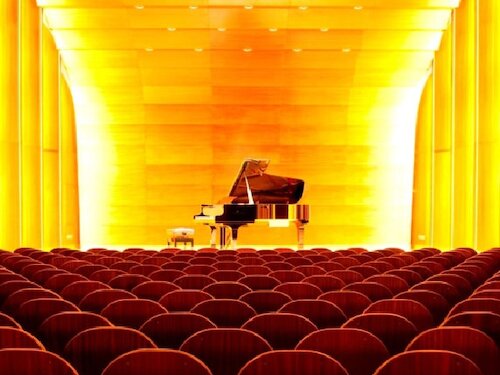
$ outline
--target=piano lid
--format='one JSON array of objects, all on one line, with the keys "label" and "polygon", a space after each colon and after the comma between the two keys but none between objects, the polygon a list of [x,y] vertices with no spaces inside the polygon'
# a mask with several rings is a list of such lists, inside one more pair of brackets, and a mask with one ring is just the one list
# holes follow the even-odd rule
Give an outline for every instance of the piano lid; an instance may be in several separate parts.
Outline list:
[{"label": "piano lid", "polygon": [[[252,197],[254,203],[280,203],[293,204],[298,202],[302,196],[304,188],[304,181],[299,179],[266,174],[265,172],[270,162],[268,159],[246,159],[242,164],[240,170],[229,194],[232,199],[231,203],[252,203]],[[249,200],[249,189],[251,193],[251,197]]]}]

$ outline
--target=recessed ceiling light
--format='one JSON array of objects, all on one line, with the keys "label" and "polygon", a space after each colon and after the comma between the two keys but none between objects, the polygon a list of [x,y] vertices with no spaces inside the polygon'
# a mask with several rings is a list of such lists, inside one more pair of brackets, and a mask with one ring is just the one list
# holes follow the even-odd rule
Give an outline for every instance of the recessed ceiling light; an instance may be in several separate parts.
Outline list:
[{"label": "recessed ceiling light", "polygon": [[147,52],[153,52],[154,50],[154,48],[150,47],[146,47],[145,50]]},{"label": "recessed ceiling light", "polygon": [[320,31],[323,32],[328,32],[329,30],[329,28],[325,27],[320,28]]},{"label": "recessed ceiling light", "polygon": [[363,6],[361,5],[355,5],[353,8],[353,9],[358,11],[363,9]]},{"label": "recessed ceiling light", "polygon": [[144,5],[139,3],[134,5],[135,9],[140,10],[144,9]]},{"label": "recessed ceiling light", "polygon": [[194,10],[198,9],[198,6],[196,5],[189,5],[189,9]]},{"label": "recessed ceiling light", "polygon": [[299,6],[298,9],[301,10],[307,10],[308,8],[308,6],[304,5],[303,6]]},{"label": "recessed ceiling light", "polygon": [[243,48],[243,51],[247,53],[250,52],[252,52],[252,48],[246,47],[247,48]]},{"label": "recessed ceiling light", "polygon": [[202,48],[195,48],[194,51],[197,52],[202,52],[205,50]]},{"label": "recessed ceiling light", "polygon": [[168,27],[167,30],[171,32],[176,31],[176,27]]},{"label": "recessed ceiling light", "polygon": [[342,52],[347,53],[351,52],[351,48],[342,48]]},{"label": "recessed ceiling light", "polygon": [[248,10],[252,10],[253,9],[253,5],[249,4],[245,5],[244,4],[244,9]]},{"label": "recessed ceiling light", "polygon": [[268,29],[270,32],[277,32],[278,30],[278,28],[274,27],[272,27]]},{"label": "recessed ceiling light", "polygon": [[220,27],[216,29],[221,32],[225,32],[227,29],[224,27]]},{"label": "recessed ceiling light", "polygon": [[300,48],[293,48],[292,51],[298,53],[298,52],[302,52],[302,49]]}]

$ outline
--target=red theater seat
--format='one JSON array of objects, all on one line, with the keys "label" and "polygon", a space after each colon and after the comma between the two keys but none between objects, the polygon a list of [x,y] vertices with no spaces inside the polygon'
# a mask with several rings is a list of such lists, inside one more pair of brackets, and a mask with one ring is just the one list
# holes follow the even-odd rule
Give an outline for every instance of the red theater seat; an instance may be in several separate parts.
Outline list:
[{"label": "red theater seat", "polygon": [[342,289],[346,284],[340,279],[333,276],[327,275],[314,275],[304,278],[303,282],[311,284],[316,286],[321,289],[323,293],[331,291],[338,290]]},{"label": "red theater seat", "polygon": [[361,273],[355,271],[349,270],[335,270],[327,273],[327,275],[330,275],[336,277],[340,279],[347,285],[348,285],[355,282],[359,282],[363,281],[364,277]]},{"label": "red theater seat", "polygon": [[383,299],[389,299],[393,297],[393,293],[385,286],[375,282],[364,281],[352,283],[343,288],[342,291],[346,290],[349,291],[355,291],[363,294],[367,296],[371,301],[375,301]]},{"label": "red theater seat", "polygon": [[101,282],[89,280],[83,281],[76,281],[68,284],[60,293],[62,298],[74,303],[79,304],[82,299],[88,294],[96,290],[103,289],[111,289],[108,285]]},{"label": "red theater seat", "polygon": [[196,333],[187,339],[180,348],[181,351],[190,353],[204,362],[210,369],[213,375],[234,375],[250,360],[255,358],[258,354],[272,350],[269,344],[261,337],[253,332],[244,329],[230,328],[214,328],[204,330]]},{"label": "red theater seat", "polygon": [[145,299],[149,299],[154,301],[158,301],[166,294],[172,291],[176,290],[180,290],[180,287],[170,282],[164,281],[146,281],[134,287],[131,291],[134,294],[139,298]]},{"label": "red theater seat", "polygon": [[213,266],[209,265],[189,265],[183,269],[183,273],[184,272],[189,275],[208,275],[213,272],[218,270],[217,269],[217,268]]},{"label": "red theater seat", "polygon": [[217,281],[237,281],[243,277],[245,276],[245,274],[236,270],[218,270],[209,274],[209,276]]},{"label": "red theater seat", "polygon": [[238,282],[247,286],[252,290],[271,290],[280,284],[279,280],[271,276],[267,275],[248,275],[239,279]]},{"label": "red theater seat", "polygon": [[52,291],[40,288],[28,288],[26,289],[21,289],[11,294],[2,305],[2,310],[11,315],[15,316],[20,306],[26,301],[38,298],[49,298],[62,299],[59,295]]},{"label": "red theater seat", "polygon": [[491,298],[477,298],[465,300],[459,303],[452,308],[447,316],[452,316],[462,312],[471,311],[481,311],[492,312],[500,315],[500,300],[495,299]]},{"label": "red theater seat", "polygon": [[135,295],[130,292],[124,290],[114,289],[101,289],[92,292],[83,297],[79,305],[80,309],[83,311],[88,311],[96,313],[100,313],[109,303],[119,300],[126,299],[138,299]]},{"label": "red theater seat", "polygon": [[375,282],[379,284],[383,285],[389,289],[393,295],[400,293],[409,289],[408,283],[403,279],[395,275],[382,274],[378,275],[372,276],[364,280],[364,282]]},{"label": "red theater seat", "polygon": [[80,332],[69,341],[64,350],[64,356],[77,370],[79,375],[93,375],[100,374],[109,363],[120,355],[136,349],[145,348],[156,348],[156,345],[147,337],[142,333],[134,329],[122,327],[95,327]]},{"label": "red theater seat", "polygon": [[65,346],[75,335],[89,328],[112,325],[108,320],[101,316],[93,313],[85,312],[77,312],[72,311],[68,312],[63,312],[55,314],[47,318],[41,325],[38,330],[38,335],[48,350],[61,355]]},{"label": "red theater seat", "polygon": [[163,349],[138,349],[121,355],[112,361],[103,371],[101,375],[137,375],[141,374],[154,375],[213,375],[208,367],[201,361],[194,356],[188,353],[175,350]]},{"label": "red theater seat", "polygon": [[305,299],[297,300],[291,301],[284,305],[278,312],[291,313],[301,315],[310,320],[318,329],[339,327],[346,322],[347,318],[341,309],[331,302],[325,300]]},{"label": "red theater seat", "polygon": [[173,281],[173,283],[179,286],[183,289],[195,289],[200,290],[209,285],[216,282],[216,280],[208,276],[204,275],[186,275],[178,278]]},{"label": "red theater seat", "polygon": [[240,370],[239,375],[267,375],[271,374],[292,375],[315,375],[319,374],[338,375],[349,375],[343,366],[336,360],[322,353],[308,350],[282,350],[268,352],[261,354],[250,361]]},{"label": "red theater seat", "polygon": [[343,290],[341,291],[333,291],[325,293],[319,296],[318,299],[323,300],[329,301],[333,303],[343,311],[347,318],[357,315],[361,313],[372,303],[370,299],[365,295],[361,293],[354,291]]},{"label": "red theater seat", "polygon": [[43,286],[47,289],[53,290],[54,292],[59,293],[67,286],[72,283],[76,281],[84,281],[89,279],[79,274],[67,273],[62,274],[58,274],[53,276],[46,280]]},{"label": "red theater seat", "polygon": [[24,302],[19,308],[16,314],[15,318],[21,324],[23,328],[31,332],[35,332],[45,319],[57,313],[65,311],[80,311],[77,306],[70,302],[61,299],[45,298],[38,298]]},{"label": "red theater seat", "polygon": [[212,299],[201,302],[191,309],[191,312],[202,315],[208,318],[220,328],[225,327],[231,327],[238,328],[256,314],[255,310],[248,304],[242,301],[234,299]]},{"label": "red theater seat", "polygon": [[17,375],[39,375],[43,374],[72,375],[79,375],[76,371],[67,361],[55,354],[41,349],[33,349],[18,348],[14,349],[4,349],[0,350],[0,374]]},{"label": "red theater seat", "polygon": [[189,311],[200,302],[213,299],[213,297],[207,293],[200,290],[175,290],[164,295],[158,302],[163,306],[170,312],[183,311]]},{"label": "red theater seat", "polygon": [[119,275],[110,280],[108,283],[112,288],[116,289],[120,289],[128,291],[132,291],[135,287],[144,282],[151,281],[151,279],[145,276],[137,274],[122,274],[124,275]]},{"label": "red theater seat", "polygon": [[315,299],[323,293],[320,288],[312,284],[307,283],[303,282],[287,282],[279,285],[272,290],[281,292],[289,295],[292,300],[297,299]]},{"label": "red theater seat", "polygon": [[403,374],[408,375],[482,375],[482,373],[476,364],[462,355],[451,351],[439,350],[417,350],[415,351],[409,351],[401,353],[390,358],[378,368],[374,375],[399,375]]},{"label": "red theater seat", "polygon": [[469,327],[439,327],[422,332],[408,345],[407,350],[447,350],[458,353],[463,355],[475,363],[481,370],[484,375],[498,375],[499,365],[499,350],[493,340],[483,332]]},{"label": "red theater seat", "polygon": [[500,315],[491,312],[475,311],[470,312],[465,312],[459,313],[448,318],[442,323],[442,326],[466,326],[478,329],[482,331],[492,338],[499,347],[500,345]]},{"label": "red theater seat", "polygon": [[29,333],[19,328],[12,327],[0,326],[0,349],[13,348],[24,348],[45,349],[41,342],[36,338]]},{"label": "red theater seat", "polygon": [[217,299],[237,299],[241,296],[251,291],[250,287],[238,282],[227,281],[223,282],[217,282],[209,285],[201,290],[211,295]]},{"label": "red theater seat", "polygon": [[120,270],[116,269],[101,269],[103,270],[98,270],[92,273],[88,278],[95,281],[99,281],[108,284],[111,280],[117,276],[126,274],[125,271]]},{"label": "red theater seat", "polygon": [[395,275],[405,280],[409,286],[412,286],[423,281],[423,279],[421,275],[414,271],[412,271],[408,269],[395,269],[387,272],[384,274],[391,275]]},{"label": "red theater seat", "polygon": [[110,303],[101,311],[101,315],[109,320],[115,325],[120,326],[124,326],[132,328],[139,329],[147,320],[156,315],[168,312],[162,305],[155,301],[144,299],[124,299],[122,300],[118,300]]},{"label": "red theater seat", "polygon": [[432,315],[424,305],[416,301],[408,299],[387,299],[385,300],[380,300],[371,304],[368,308],[364,310],[364,313],[374,313],[379,312],[396,314],[404,317],[413,323],[419,332],[430,328],[434,326],[434,320]]},{"label": "red theater seat", "polygon": [[246,275],[266,275],[272,272],[273,271],[269,268],[263,265],[242,265],[242,266],[238,268],[238,270]]},{"label": "red theater seat", "polygon": [[186,312],[177,312],[175,313],[165,313],[154,316],[147,321],[141,326],[140,331],[152,339],[158,347],[167,348],[178,349],[186,339],[195,333],[210,328],[217,328],[207,317],[198,314]]},{"label": "red theater seat", "polygon": [[255,332],[265,339],[271,346],[274,350],[287,349],[292,349],[297,345],[299,341],[312,332],[317,330],[317,327],[309,320],[301,315],[289,313],[264,313],[254,317],[244,324],[242,328]]},{"label": "red theater seat", "polygon": [[187,275],[182,271],[178,270],[174,270],[160,269],[162,270],[155,271],[148,276],[151,280],[158,281],[165,281],[172,282],[182,276]]},{"label": "red theater seat", "polygon": [[344,324],[341,328],[357,328],[370,332],[379,338],[387,348],[391,354],[394,354],[403,351],[406,346],[417,334],[417,329],[410,321],[403,317],[395,314],[385,313],[364,313],[364,314],[353,317]]},{"label": "red theater seat", "polygon": [[0,284],[0,307],[9,296],[19,290],[29,288],[40,288],[40,286],[33,282],[25,280],[13,280],[11,281],[7,281]]},{"label": "red theater seat", "polygon": [[363,375],[372,374],[384,361],[390,357],[387,349],[380,339],[368,332],[363,330],[351,328],[331,328],[320,330],[313,332],[300,341],[296,348],[299,350],[313,350],[326,354],[340,362],[350,375]]},{"label": "red theater seat", "polygon": [[0,312],[0,327],[6,327],[21,328],[21,326],[16,322],[14,318],[11,317],[11,316]]},{"label": "red theater seat", "polygon": [[270,312],[274,312],[278,310],[285,304],[292,299],[286,294],[281,292],[269,290],[259,290],[247,293],[239,298],[241,300],[249,304],[256,312],[258,314]]},{"label": "red theater seat", "polygon": [[394,297],[396,299],[407,299],[414,300],[419,302],[427,308],[434,318],[434,322],[436,325],[440,323],[447,313],[450,308],[450,303],[442,296],[435,292],[426,290],[410,290],[399,294]]},{"label": "red theater seat", "polygon": [[298,282],[304,279],[305,275],[297,271],[291,270],[277,270],[269,273],[268,275],[279,280],[281,283],[290,282]]}]

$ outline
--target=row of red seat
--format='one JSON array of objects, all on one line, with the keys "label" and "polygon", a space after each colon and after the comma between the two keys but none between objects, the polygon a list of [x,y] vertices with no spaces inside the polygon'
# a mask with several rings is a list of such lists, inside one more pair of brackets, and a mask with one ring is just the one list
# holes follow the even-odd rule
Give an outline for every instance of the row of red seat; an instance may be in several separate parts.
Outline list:
[{"label": "row of red seat", "polygon": [[[346,285],[342,280],[337,278],[344,284],[337,284],[337,289],[344,288],[340,290],[330,290],[325,293],[316,285],[305,282],[289,282],[281,283],[274,288],[285,286],[284,290],[253,290],[243,283],[238,283],[233,281],[213,283],[204,286],[213,289],[208,291],[194,290],[185,290],[179,289],[179,285],[170,282],[146,281],[144,285],[115,284],[114,287],[122,287],[126,290],[112,289],[101,281],[94,285],[98,287],[86,295],[82,290],[78,296],[79,302],[93,294],[110,295],[115,292],[128,294],[120,296],[123,298],[106,305],[103,309],[98,309],[104,306],[95,307],[101,315],[79,312],[77,306],[73,305],[77,310],[68,307],[69,312],[54,314],[53,310],[47,320],[40,326],[60,326],[58,319],[70,319],[71,324],[66,321],[66,326],[74,327],[76,321],[85,320],[82,316],[88,314],[91,320],[107,319],[108,323],[128,325],[135,328],[140,328],[152,341],[153,345],[179,347],[179,343],[184,342],[180,348],[184,351],[193,352],[182,346],[187,343],[183,339],[190,339],[205,331],[214,332],[220,336],[224,330],[232,332],[237,329],[217,328],[214,327],[237,326],[244,326],[237,331],[243,331],[247,330],[255,333],[268,344],[270,349],[276,350],[284,348],[293,349],[300,340],[304,338],[307,334],[311,335],[328,330],[337,331],[347,334],[349,330],[353,331],[363,327],[362,332],[368,334],[371,329],[373,335],[379,339],[388,353],[394,354],[404,349],[409,341],[424,329],[434,326],[439,320],[439,312],[443,317],[455,302],[468,296],[475,286],[485,281],[493,272],[498,271],[498,252],[493,251],[488,254],[482,256],[469,254],[470,261],[464,262],[468,257],[443,257],[443,259],[455,258],[455,262],[450,262],[443,266],[440,276],[447,276],[447,281],[434,280],[422,281],[425,277],[415,271],[394,268],[387,272],[397,271],[410,272],[409,277],[414,273],[420,275],[420,279],[408,278],[409,282],[404,279],[391,274],[380,275],[378,281],[375,276],[374,281],[355,281]],[[31,328],[39,337],[43,337],[42,331],[51,329],[46,327],[37,331],[41,322],[33,318],[33,313],[42,301],[39,299],[35,302],[26,301],[20,305],[15,305],[16,297],[18,302],[24,299],[18,294],[29,294],[29,289],[51,293],[55,291],[38,288],[24,288],[21,284],[17,284],[20,289],[12,293],[4,292],[5,288],[0,288],[0,298],[7,296],[4,300],[4,310],[14,309],[22,306],[21,321],[25,318],[24,326],[38,326],[38,328]],[[145,303],[143,299],[139,299],[130,292],[141,293],[146,293],[151,285],[160,287],[160,292],[149,296],[138,296],[142,298],[150,298],[161,301],[169,295],[179,294],[180,296],[195,295],[208,295],[208,298],[189,307],[196,309],[191,312],[187,312],[175,314],[168,313],[164,305],[150,300]],[[286,298],[280,306],[271,307],[271,311],[281,310],[277,313],[264,313],[260,311],[253,310],[250,304],[241,298],[246,297],[249,302],[254,301],[274,301],[273,297],[269,297],[269,294]],[[45,281],[44,287],[48,283],[53,288],[60,288],[53,278],[75,284],[88,285],[84,283],[96,283],[96,281],[72,280],[66,272],[53,274],[48,277]],[[471,279],[469,283],[456,273],[462,271],[470,272],[470,267],[476,267],[476,263],[488,260],[485,273],[476,275],[477,279]],[[493,276],[488,282],[483,284],[474,295],[478,297],[485,297],[486,292],[490,298],[494,297],[494,290],[497,277]],[[176,330],[172,327],[183,327],[187,330],[181,338],[176,337],[177,341],[175,345],[158,342],[165,337],[167,332],[171,334]],[[11,272],[0,273],[0,282],[2,275],[12,273],[12,268],[16,268],[19,262],[24,262],[28,259],[18,259],[14,261],[12,254],[5,256],[0,255],[0,261],[11,268]],[[348,314],[344,313],[357,297],[365,298],[366,305],[357,312],[352,311]],[[144,320],[139,320],[140,324],[136,321],[131,321],[138,317],[131,313],[127,317],[127,312],[148,312],[146,308],[140,306],[151,306],[150,312],[145,314],[146,318],[150,318],[146,325]],[[395,332],[377,332],[377,328],[386,325],[389,321],[387,315],[393,322],[389,324],[392,328],[398,327]],[[496,339],[494,330],[488,331],[486,320],[481,318],[481,324],[485,325],[482,329],[487,332],[486,337],[491,340],[487,335]],[[2,285],[7,284],[7,289],[15,288],[14,283],[30,282],[25,280],[15,280],[5,281]],[[428,306],[417,301],[424,299],[430,292],[431,297],[439,296],[442,300],[429,299]],[[474,307],[457,304],[455,313],[462,309],[471,309],[483,308],[476,303]],[[344,364],[348,361],[344,359],[341,363],[348,368],[349,373],[369,373],[367,372],[355,372],[355,366]],[[244,317],[239,316],[238,308],[244,306],[243,310],[251,313]],[[237,297],[240,299],[224,299],[225,296],[217,293],[237,293],[228,297]],[[422,272],[439,270],[442,268],[420,266],[425,268]],[[107,281],[110,282],[119,276],[137,276],[137,274],[120,274]],[[454,267],[449,271],[444,271],[446,266],[460,264],[460,267]],[[61,293],[70,286],[75,290],[79,289],[74,284],[57,291]],[[337,353],[326,353],[338,360],[341,355]],[[476,313],[475,320],[476,322],[478,314],[497,316],[492,312],[488,313]],[[413,293],[414,299],[405,298],[404,293]],[[241,367],[242,363],[238,363],[238,368],[232,368],[229,373],[234,373]],[[298,354],[303,350],[310,349],[297,347],[294,353]],[[306,327],[302,332],[293,330],[294,327]],[[295,333],[296,337],[286,342],[286,335],[293,336]],[[60,351],[64,354],[64,348],[58,347],[51,350]],[[31,267],[35,264],[26,264],[21,268],[21,272],[26,267]],[[205,358],[205,362],[213,369],[209,358]],[[208,354],[201,351],[196,357],[202,357]],[[405,331],[404,324],[409,334],[405,337],[401,337]],[[303,295],[300,293],[308,293],[315,290],[314,295]],[[268,329],[282,326],[281,331]],[[48,338],[44,336],[43,343],[51,342]],[[484,300],[484,298],[475,298],[471,296],[470,300]],[[308,277],[318,276],[319,280],[326,275],[312,275]],[[75,331],[66,334],[71,339]],[[69,300],[59,304],[68,306]],[[431,262],[431,264],[441,264],[441,261]],[[396,317],[386,311],[396,312]],[[96,373],[94,368],[86,373]],[[201,341],[206,342],[207,338],[202,336]],[[441,302],[441,311],[439,311],[439,305],[436,301]],[[342,328],[322,328],[325,327],[338,327],[342,325]],[[412,285],[412,290],[404,291]],[[283,355],[293,355],[293,353],[283,353]],[[209,291],[216,295],[214,299]],[[166,293],[161,294],[162,287]],[[100,320],[99,326],[105,324]],[[67,263],[62,261],[61,267]],[[491,299],[487,301],[479,301],[491,303]],[[45,271],[40,269],[35,273]],[[365,310],[361,315],[355,315]],[[239,353],[233,353],[236,358]],[[420,309],[421,313],[414,313]],[[86,371],[82,367],[79,371]],[[34,251],[30,254],[39,254]],[[53,259],[61,259],[59,258],[46,257]],[[318,300],[310,299],[320,297]],[[331,297],[335,302],[329,301]],[[319,289],[319,294],[314,288]],[[493,302],[492,309],[496,306]],[[70,357],[67,352],[65,357]],[[397,294],[396,298],[391,297]],[[311,297],[305,299],[301,297]],[[404,322],[402,327],[400,322]],[[267,353],[264,357],[268,358]]]}]

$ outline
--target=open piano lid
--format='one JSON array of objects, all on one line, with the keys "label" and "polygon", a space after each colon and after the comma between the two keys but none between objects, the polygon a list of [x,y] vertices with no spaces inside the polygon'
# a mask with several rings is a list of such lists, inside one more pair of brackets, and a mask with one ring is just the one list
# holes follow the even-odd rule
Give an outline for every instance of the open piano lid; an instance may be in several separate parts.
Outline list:
[{"label": "open piano lid", "polygon": [[247,182],[253,198],[254,203],[274,203],[293,204],[298,202],[302,196],[304,188],[304,181],[299,179],[272,175],[264,173],[271,161],[267,159],[246,159],[242,164],[240,170],[229,194],[232,199],[232,203],[249,203],[249,199],[247,187]]}]

